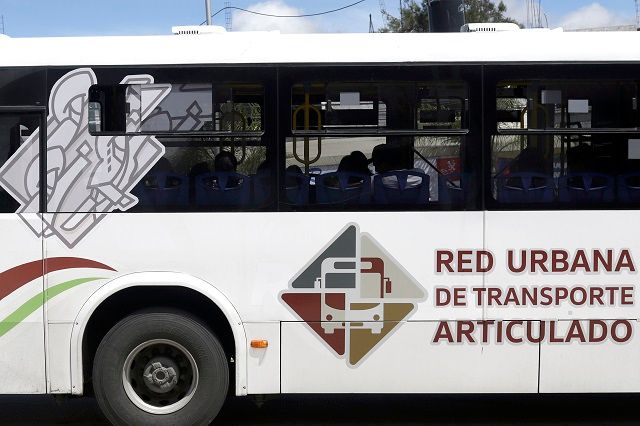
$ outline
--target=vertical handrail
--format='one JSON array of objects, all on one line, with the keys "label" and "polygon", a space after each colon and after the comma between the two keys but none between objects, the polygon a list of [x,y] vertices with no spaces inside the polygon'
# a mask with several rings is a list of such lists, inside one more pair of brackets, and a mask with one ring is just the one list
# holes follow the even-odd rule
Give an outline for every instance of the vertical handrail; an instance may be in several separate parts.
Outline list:
[{"label": "vertical handrail", "polygon": [[[310,94],[308,90],[305,90],[305,94],[304,103],[294,110],[292,118],[294,130],[297,130],[297,121],[298,115],[301,111],[304,113],[303,124],[304,130],[310,130],[310,112],[315,112],[317,120],[317,130],[322,130],[322,118],[321,111],[310,102]],[[294,134],[293,139],[293,155],[296,160],[305,165],[305,174],[309,176],[310,165],[315,163],[320,159],[322,150],[322,141],[321,136],[317,136],[318,147],[316,156],[312,159],[310,157],[309,147],[310,139],[307,135],[304,138],[303,158],[300,157],[297,151],[297,138]]]}]

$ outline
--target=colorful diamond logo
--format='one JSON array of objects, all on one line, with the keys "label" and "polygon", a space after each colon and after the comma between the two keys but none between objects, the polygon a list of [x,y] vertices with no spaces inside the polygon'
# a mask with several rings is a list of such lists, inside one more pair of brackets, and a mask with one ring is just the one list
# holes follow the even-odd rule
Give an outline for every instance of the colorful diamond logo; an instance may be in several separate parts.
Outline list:
[{"label": "colorful diamond logo", "polygon": [[289,283],[289,289],[280,293],[280,298],[293,314],[303,321],[336,356],[344,358],[350,367],[356,367],[391,335],[417,308],[417,304],[426,299],[426,291],[370,234],[360,232],[357,224],[349,224],[334,237]]}]

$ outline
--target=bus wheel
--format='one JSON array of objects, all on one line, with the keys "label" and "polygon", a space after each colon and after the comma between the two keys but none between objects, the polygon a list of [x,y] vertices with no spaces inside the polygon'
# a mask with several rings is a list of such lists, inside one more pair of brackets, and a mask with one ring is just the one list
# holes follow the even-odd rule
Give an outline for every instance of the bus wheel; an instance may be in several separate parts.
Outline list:
[{"label": "bus wheel", "polygon": [[99,345],[93,365],[93,383],[96,399],[106,417],[115,425],[147,424],[166,425],[208,425],[218,413],[226,397],[229,384],[229,372],[225,354],[220,343],[207,327],[187,314],[172,311],[136,313],[123,319],[110,330]]}]

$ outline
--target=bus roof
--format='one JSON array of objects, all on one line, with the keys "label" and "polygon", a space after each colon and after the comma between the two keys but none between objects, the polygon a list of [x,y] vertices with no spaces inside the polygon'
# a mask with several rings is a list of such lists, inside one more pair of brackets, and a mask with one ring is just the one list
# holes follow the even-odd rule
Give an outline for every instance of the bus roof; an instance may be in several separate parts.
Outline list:
[{"label": "bus roof", "polygon": [[640,32],[571,32],[535,30],[488,33],[406,34],[374,33],[330,34],[281,34],[274,32],[258,32],[188,35],[94,37],[25,38],[0,38],[0,66],[66,66],[212,64],[307,64],[444,63],[568,62],[640,62]]}]

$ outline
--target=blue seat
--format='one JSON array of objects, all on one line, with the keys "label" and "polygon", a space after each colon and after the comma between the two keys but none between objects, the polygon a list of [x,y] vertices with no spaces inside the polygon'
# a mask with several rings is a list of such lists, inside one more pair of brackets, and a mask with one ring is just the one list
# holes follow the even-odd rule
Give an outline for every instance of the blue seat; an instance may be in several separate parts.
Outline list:
[{"label": "blue seat", "polygon": [[310,179],[309,177],[301,173],[287,172],[285,176],[284,195],[285,203],[291,205],[305,205],[309,203]]},{"label": "blue seat", "polygon": [[630,174],[620,175],[617,178],[617,190],[618,200],[622,203],[636,203],[640,202],[640,173],[628,173]]},{"label": "blue seat", "polygon": [[384,204],[426,204],[429,200],[429,176],[421,172],[410,170],[400,170],[382,173],[374,176],[374,193],[373,198],[375,203]]},{"label": "blue seat", "polygon": [[349,172],[331,172],[315,177],[316,197],[316,201],[320,204],[365,204],[370,202],[371,196],[371,186],[370,177],[362,174]]},{"label": "blue seat", "polygon": [[195,192],[196,204],[199,206],[243,206],[249,204],[251,193],[251,184],[248,176],[233,172],[212,172],[200,175],[195,178]]},{"label": "blue seat", "polygon": [[138,197],[139,201],[138,205],[142,207],[152,207],[156,208],[165,207],[188,207],[189,193],[188,177],[168,172],[149,172],[143,179],[134,189],[132,193]]},{"label": "blue seat", "polygon": [[550,203],[554,201],[555,197],[555,184],[552,176],[540,173],[516,172],[506,176],[496,177],[498,201],[502,203]]},{"label": "blue seat", "polygon": [[558,193],[560,202],[575,202],[580,203],[584,202],[591,203],[612,202],[615,198],[615,181],[612,176],[600,173],[570,173],[558,179]]}]

